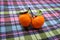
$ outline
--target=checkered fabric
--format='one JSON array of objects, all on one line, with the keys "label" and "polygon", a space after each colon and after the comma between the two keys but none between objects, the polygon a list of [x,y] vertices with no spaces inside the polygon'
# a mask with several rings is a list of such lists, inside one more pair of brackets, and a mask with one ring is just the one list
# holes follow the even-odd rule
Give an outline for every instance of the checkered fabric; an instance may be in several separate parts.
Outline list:
[{"label": "checkered fabric", "polygon": [[[60,40],[60,0],[0,0],[0,40]],[[42,11],[43,15],[45,19],[45,22],[43,26],[42,25],[42,29],[36,30],[35,29],[33,30],[32,28],[28,28],[30,29],[26,31],[26,29],[25,31],[23,27],[22,29],[22,27],[19,23],[19,18],[18,20],[20,10],[23,9],[29,8],[27,7],[30,7],[33,13],[33,14],[37,14],[34,12],[38,11],[35,9],[37,8]]]}]

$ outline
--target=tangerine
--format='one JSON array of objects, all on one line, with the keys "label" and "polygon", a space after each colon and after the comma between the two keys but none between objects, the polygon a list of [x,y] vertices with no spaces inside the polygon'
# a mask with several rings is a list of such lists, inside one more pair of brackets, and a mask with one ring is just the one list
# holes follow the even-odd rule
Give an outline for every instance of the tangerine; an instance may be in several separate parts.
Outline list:
[{"label": "tangerine", "polygon": [[40,16],[35,16],[37,17],[32,18],[32,27],[36,29],[42,28],[42,26],[44,23],[44,18],[41,14]]},{"label": "tangerine", "polygon": [[31,15],[29,13],[26,13],[19,15],[19,20],[20,24],[24,27],[28,27],[29,26],[31,22],[31,17],[30,19]]}]

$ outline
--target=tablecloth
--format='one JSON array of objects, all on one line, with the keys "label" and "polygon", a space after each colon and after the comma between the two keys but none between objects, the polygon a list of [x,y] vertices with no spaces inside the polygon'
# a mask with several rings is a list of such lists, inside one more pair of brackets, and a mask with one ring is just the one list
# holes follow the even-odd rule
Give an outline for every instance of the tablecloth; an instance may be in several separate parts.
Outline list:
[{"label": "tablecloth", "polygon": [[[0,40],[60,40],[60,0],[0,0]],[[34,13],[32,14],[36,14],[35,11],[36,13],[36,8],[37,8],[42,11],[42,13],[45,19],[45,21],[42,27],[42,29],[36,30],[32,28],[30,28],[27,30],[24,29],[19,23],[19,17],[18,19],[19,15],[19,11],[20,13],[21,9],[26,9],[27,8],[30,7],[32,12]]]}]

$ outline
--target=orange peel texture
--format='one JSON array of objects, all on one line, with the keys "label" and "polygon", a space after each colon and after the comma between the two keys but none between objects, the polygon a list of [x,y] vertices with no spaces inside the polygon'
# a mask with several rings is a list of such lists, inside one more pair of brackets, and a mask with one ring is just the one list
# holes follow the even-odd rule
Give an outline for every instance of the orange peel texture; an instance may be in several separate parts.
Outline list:
[{"label": "orange peel texture", "polygon": [[32,16],[28,13],[24,13],[26,14],[19,15],[19,19],[20,23],[23,27],[28,27],[31,23],[31,18],[30,17]]},{"label": "orange peel texture", "polygon": [[44,18],[41,14],[41,16],[39,16],[32,18],[32,27],[37,29],[42,28],[42,26],[44,23]]}]

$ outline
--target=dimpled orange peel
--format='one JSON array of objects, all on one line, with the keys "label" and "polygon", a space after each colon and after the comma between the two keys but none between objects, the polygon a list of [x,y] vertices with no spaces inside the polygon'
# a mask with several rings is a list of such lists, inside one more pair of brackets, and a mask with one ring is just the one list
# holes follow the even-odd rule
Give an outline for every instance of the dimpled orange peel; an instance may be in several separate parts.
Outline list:
[{"label": "dimpled orange peel", "polygon": [[29,11],[24,11],[26,12],[21,12],[21,15],[19,15],[19,20],[20,24],[24,27],[29,27],[29,26],[31,23],[31,15],[27,12]]}]

